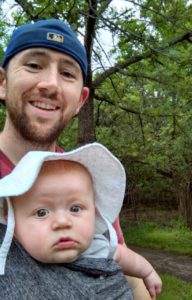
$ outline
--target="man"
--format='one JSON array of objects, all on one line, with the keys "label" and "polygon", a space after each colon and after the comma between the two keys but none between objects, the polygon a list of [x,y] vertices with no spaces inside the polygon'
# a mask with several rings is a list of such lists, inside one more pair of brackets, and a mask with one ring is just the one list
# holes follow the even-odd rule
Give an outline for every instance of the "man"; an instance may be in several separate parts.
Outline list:
[{"label": "man", "polygon": [[4,128],[0,138],[0,145],[1,149],[14,164],[18,162],[25,152],[35,149],[48,150],[55,151],[57,137],[73,116],[77,114],[89,95],[89,90],[84,85],[87,70],[86,53],[84,48],[77,39],[73,31],[62,22],[58,20],[44,20],[36,23],[22,26],[14,32],[11,40],[4,57],[2,66],[5,70],[1,69],[1,77],[0,98],[5,101],[7,109],[7,117]]},{"label": "man", "polygon": [[[8,174],[22,157],[26,153],[31,150],[41,150],[63,152],[56,144],[56,139],[74,115],[78,114],[79,111],[86,101],[89,95],[89,89],[83,85],[86,79],[87,67],[86,51],[77,38],[74,32],[64,23],[58,20],[51,19],[49,20],[42,20],[32,24],[27,24],[22,26],[15,30],[5,53],[0,71],[0,99],[6,103],[7,115],[4,128],[0,135],[0,172],[1,178]],[[123,241],[123,237],[119,224],[119,220],[116,220],[114,226],[121,244]],[[144,300],[144,293],[141,298]]]}]

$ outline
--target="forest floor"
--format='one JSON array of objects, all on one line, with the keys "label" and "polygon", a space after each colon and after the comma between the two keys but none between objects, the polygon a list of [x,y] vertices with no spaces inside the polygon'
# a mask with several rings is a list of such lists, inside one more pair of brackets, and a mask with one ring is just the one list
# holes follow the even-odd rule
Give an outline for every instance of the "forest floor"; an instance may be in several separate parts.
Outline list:
[{"label": "forest floor", "polygon": [[[175,276],[188,282],[192,284],[192,256],[177,254],[162,250],[148,248],[144,248],[137,246],[133,245],[129,245],[130,248],[143,256],[148,260],[149,260],[154,267],[158,272],[164,273]],[[121,217],[124,218],[126,217],[126,225],[129,226],[134,225],[135,221],[135,217],[138,220],[143,220],[160,223],[166,224],[166,222],[170,220],[176,216],[177,212],[173,211],[169,209],[162,212],[158,209],[150,209],[149,207],[144,209],[139,209],[135,215],[132,211],[123,210]]]},{"label": "forest floor", "polygon": [[151,263],[158,272],[164,273],[175,276],[188,282],[192,284],[192,256],[189,256],[171,253],[167,251],[154,249],[144,248],[143,248],[136,246],[128,245],[131,249],[145,257],[147,260],[151,262]]}]

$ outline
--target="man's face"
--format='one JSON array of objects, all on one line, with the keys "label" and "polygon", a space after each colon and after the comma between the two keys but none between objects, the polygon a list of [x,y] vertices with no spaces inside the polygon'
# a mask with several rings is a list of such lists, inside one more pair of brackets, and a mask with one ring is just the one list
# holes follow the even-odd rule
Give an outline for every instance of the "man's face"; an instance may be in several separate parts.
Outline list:
[{"label": "man's face", "polygon": [[30,190],[26,193],[18,197],[12,199],[16,223],[15,228],[15,236],[31,256],[39,261],[47,263],[56,263],[71,262],[78,258],[80,254],[86,250],[90,245],[92,241],[95,229],[95,208],[94,195],[91,177],[85,168],[76,163],[68,161],[66,162],[57,160],[46,162],[41,171],[36,181]]},{"label": "man's face", "polygon": [[71,57],[59,52],[44,48],[32,48],[23,51],[16,55],[10,60],[7,71],[5,80],[3,86],[5,90],[5,98],[9,122],[18,132],[25,139],[32,142],[40,143],[51,143],[55,141],[62,130],[66,126],[73,116],[77,114],[87,98],[89,93],[88,88],[83,87],[83,82],[81,69],[78,63]]}]

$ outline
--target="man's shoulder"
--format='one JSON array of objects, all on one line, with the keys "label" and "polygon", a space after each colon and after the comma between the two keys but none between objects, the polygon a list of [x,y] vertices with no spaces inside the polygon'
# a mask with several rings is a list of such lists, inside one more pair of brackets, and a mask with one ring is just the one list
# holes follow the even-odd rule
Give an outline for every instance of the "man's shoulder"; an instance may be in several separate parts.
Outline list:
[{"label": "man's shoulder", "polygon": [[57,145],[56,144],[55,152],[62,153],[65,151]]},{"label": "man's shoulder", "polygon": [[15,166],[14,165],[8,157],[0,150],[0,178],[2,178],[7,175],[13,170]]}]

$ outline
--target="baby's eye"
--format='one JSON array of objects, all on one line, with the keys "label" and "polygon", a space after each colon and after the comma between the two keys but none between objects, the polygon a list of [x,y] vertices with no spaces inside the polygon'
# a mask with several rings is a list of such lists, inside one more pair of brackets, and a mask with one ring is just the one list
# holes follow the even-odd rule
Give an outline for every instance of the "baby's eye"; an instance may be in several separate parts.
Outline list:
[{"label": "baby's eye", "polygon": [[39,209],[38,211],[37,209],[36,216],[40,218],[46,217],[49,213],[50,212],[46,209]]},{"label": "baby's eye", "polygon": [[81,207],[77,205],[73,206],[70,208],[70,210],[71,212],[75,213],[79,213],[81,211]]}]

